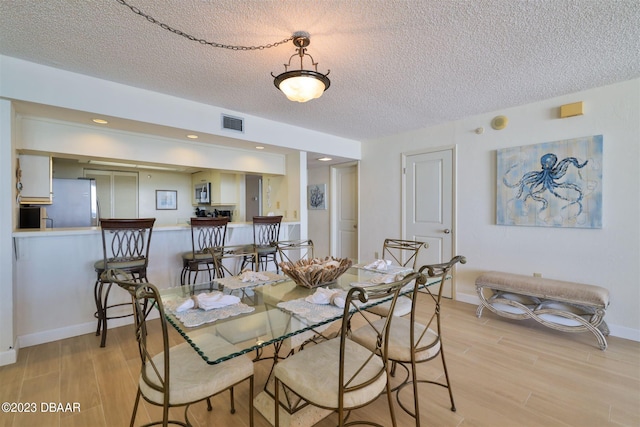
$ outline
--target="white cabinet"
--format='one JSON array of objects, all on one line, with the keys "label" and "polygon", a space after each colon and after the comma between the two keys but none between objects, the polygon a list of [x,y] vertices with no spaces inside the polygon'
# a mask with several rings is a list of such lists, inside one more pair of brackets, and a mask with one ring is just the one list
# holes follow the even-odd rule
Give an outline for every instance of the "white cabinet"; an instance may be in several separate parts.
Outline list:
[{"label": "white cabinet", "polygon": [[[211,183],[210,203],[212,206],[227,205],[234,205],[238,204],[238,191],[239,187],[237,183],[237,174],[231,173],[227,173],[216,170],[210,170],[208,171],[203,171],[192,174],[192,182],[194,189],[196,184]],[[195,190],[192,195],[192,203],[195,205],[199,203],[195,200]]]},{"label": "white cabinet", "polygon": [[21,204],[52,204],[52,157],[43,155],[19,154],[19,160],[18,185]]}]

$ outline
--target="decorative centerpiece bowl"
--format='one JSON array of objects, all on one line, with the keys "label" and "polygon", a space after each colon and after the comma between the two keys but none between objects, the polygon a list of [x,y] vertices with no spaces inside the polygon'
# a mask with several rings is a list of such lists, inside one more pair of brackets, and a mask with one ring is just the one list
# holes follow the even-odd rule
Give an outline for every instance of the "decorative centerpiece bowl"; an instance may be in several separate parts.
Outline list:
[{"label": "decorative centerpiece bowl", "polygon": [[279,265],[283,272],[294,281],[297,285],[308,288],[314,288],[335,282],[346,270],[352,266],[352,261],[347,258],[340,259],[332,257],[305,259],[294,262],[281,262]]}]

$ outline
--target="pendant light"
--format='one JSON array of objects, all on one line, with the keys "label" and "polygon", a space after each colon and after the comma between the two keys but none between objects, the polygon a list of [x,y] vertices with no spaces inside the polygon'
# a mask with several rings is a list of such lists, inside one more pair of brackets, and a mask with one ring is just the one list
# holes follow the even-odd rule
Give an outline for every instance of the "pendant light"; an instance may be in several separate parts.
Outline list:
[{"label": "pendant light", "polygon": [[[307,52],[307,47],[310,43],[309,33],[303,32],[298,32],[293,35],[293,43],[296,47],[296,53],[290,57],[288,64],[284,64],[285,71],[277,76],[271,73],[274,78],[274,85],[285,94],[290,101],[306,102],[312,99],[319,98],[330,85],[330,81],[327,76],[330,71],[329,69],[325,75],[317,71],[317,64]],[[297,55],[300,59],[300,69],[296,70],[288,70],[291,66],[291,62]],[[310,58],[314,70],[305,70],[303,63],[305,56]]]}]

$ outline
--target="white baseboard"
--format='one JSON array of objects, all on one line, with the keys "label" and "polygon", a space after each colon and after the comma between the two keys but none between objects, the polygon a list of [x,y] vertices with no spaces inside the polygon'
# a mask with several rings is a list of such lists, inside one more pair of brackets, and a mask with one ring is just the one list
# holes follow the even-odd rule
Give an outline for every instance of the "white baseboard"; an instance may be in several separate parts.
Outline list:
[{"label": "white baseboard", "polygon": [[[19,336],[18,341],[21,348],[28,347],[36,345],[55,341],[95,332],[97,325],[96,321],[73,325],[65,327]],[[129,317],[127,318],[115,319],[108,321],[108,329],[128,325],[133,323],[133,319]]]},{"label": "white baseboard", "polygon": [[15,363],[17,362],[18,351],[19,350],[15,347],[8,350],[0,352],[0,366],[3,366]]},{"label": "white baseboard", "polygon": [[[610,336],[613,336],[638,342],[640,342],[640,330],[607,323],[610,331]],[[456,301],[472,304],[476,306],[480,304],[480,300],[477,294],[472,294],[456,293]]]}]

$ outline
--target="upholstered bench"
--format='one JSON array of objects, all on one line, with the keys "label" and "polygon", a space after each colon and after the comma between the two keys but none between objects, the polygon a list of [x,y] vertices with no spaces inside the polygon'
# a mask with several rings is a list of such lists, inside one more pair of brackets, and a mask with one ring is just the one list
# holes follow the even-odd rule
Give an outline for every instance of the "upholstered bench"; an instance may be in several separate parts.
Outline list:
[{"label": "upholstered bench", "polygon": [[513,319],[533,319],[546,326],[564,332],[581,332],[590,331],[596,336],[600,349],[605,350],[607,346],[605,337],[610,333],[603,319],[609,303],[609,291],[599,286],[493,271],[480,275],[476,280],[476,289],[481,302],[477,310],[477,317],[480,317],[485,307],[498,315]]}]

